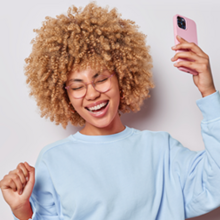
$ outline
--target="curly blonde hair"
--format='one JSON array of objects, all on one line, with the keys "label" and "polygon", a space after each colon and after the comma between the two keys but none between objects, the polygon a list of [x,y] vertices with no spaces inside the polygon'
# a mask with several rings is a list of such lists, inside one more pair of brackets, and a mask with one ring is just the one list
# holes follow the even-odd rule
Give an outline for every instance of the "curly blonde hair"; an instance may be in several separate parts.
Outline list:
[{"label": "curly blonde hair", "polygon": [[144,99],[150,97],[149,93],[149,89],[155,87],[152,78],[151,68],[153,67],[151,55],[149,53],[149,46],[146,46],[146,35],[138,31],[138,27],[135,22],[128,19],[122,19],[116,8],[108,12],[108,6],[105,8],[98,7],[94,1],[88,4],[85,8],[72,6],[68,8],[67,15],[62,14],[55,17],[57,18],[46,17],[41,28],[32,30],[38,34],[31,42],[32,46],[32,51],[29,56],[25,61],[24,71],[27,78],[26,82],[30,88],[30,96],[34,96],[41,113],[41,117],[50,117],[50,121],[55,121],[57,126],[61,123],[64,129],[65,129],[69,121],[74,125],[84,125],[85,121],[77,112],[73,113],[70,110],[69,100],[65,85],[69,73],[74,70],[81,70],[85,69],[89,66],[97,70],[102,70],[106,67],[110,72],[115,71],[118,79],[120,91],[123,96],[118,109],[123,113],[132,111],[134,112],[139,111]]}]

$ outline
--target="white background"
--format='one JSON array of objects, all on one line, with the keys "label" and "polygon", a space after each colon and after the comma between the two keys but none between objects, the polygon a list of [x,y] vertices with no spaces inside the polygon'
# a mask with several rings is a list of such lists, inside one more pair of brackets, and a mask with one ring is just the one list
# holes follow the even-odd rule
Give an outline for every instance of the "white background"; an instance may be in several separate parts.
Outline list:
[{"label": "white background", "polygon": [[[220,2],[216,0],[187,0],[181,1],[171,0],[167,1],[161,0],[97,0],[97,5],[104,7],[109,4],[109,9],[116,7],[123,18],[135,21],[143,33],[147,35],[147,44],[151,46],[150,52],[153,58],[153,78],[156,86],[151,92],[151,98],[145,101],[140,112],[122,115],[122,120],[125,125],[142,130],[146,129],[156,131],[166,131],[188,148],[192,150],[201,150],[205,147],[202,139],[200,126],[202,115],[195,101],[203,97],[193,82],[192,75],[179,71],[170,60],[175,53],[171,48],[174,44],[172,17],[177,13],[193,19],[197,23],[198,43],[202,50],[209,55],[211,64],[212,72],[216,89],[220,91],[220,67],[219,56],[220,46],[219,41],[220,31],[219,27],[220,19]],[[87,5],[90,1],[83,0],[79,1],[61,0],[39,0],[35,1],[25,0],[11,0],[9,1],[1,1],[0,6],[0,101],[0,180],[11,170],[15,169],[18,163],[26,161],[33,166],[41,149],[48,144],[64,138],[81,129],[69,124],[66,130],[47,119],[41,118],[35,102],[28,94],[23,68],[24,60],[31,52],[30,40],[36,36],[32,29],[40,28],[46,16],[54,17],[62,13],[66,13],[69,6],[74,5],[78,7]],[[10,208],[0,193],[0,219],[9,220],[13,219]],[[211,213],[194,219],[220,219],[220,208]]]}]

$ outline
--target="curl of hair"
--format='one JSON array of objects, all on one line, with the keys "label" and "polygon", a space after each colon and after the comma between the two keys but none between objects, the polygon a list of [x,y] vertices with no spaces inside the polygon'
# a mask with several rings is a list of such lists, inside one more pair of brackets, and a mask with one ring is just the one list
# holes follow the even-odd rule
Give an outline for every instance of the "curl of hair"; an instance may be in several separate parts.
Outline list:
[{"label": "curl of hair", "polygon": [[69,7],[66,15],[62,14],[58,15],[54,18],[46,16],[41,29],[34,29],[36,36],[31,42],[32,46],[32,50],[28,58],[25,59],[24,71],[27,78],[26,82],[29,86],[30,90],[30,96],[34,96],[41,113],[41,117],[49,117],[51,121],[55,121],[56,125],[62,124],[65,129],[69,121],[76,126],[80,126],[84,125],[85,121],[77,112],[73,113],[70,110],[69,99],[65,87],[65,82],[70,71],[86,69],[89,66],[94,69],[102,71],[106,67],[110,72],[115,71],[118,79],[120,89],[123,95],[119,105],[119,109],[122,113],[139,111],[144,99],[150,97],[149,93],[149,89],[155,87],[152,78],[152,59],[149,53],[149,46],[146,46],[146,35],[138,31],[138,27],[135,22],[128,19],[122,19],[116,8],[108,11],[108,6],[105,8],[98,7],[95,1],[89,3],[84,9],[73,6]]}]

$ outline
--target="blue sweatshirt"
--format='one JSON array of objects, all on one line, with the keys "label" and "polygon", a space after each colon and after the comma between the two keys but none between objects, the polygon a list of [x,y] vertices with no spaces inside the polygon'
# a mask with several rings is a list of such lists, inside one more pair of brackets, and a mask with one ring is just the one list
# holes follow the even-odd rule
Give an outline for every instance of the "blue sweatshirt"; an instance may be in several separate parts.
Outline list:
[{"label": "blue sweatshirt", "polygon": [[195,152],[183,147],[181,143],[172,137],[169,133],[162,131],[139,130],[127,127],[122,132],[111,135],[97,136],[84,135],[78,132],[66,138],[51,144],[43,148],[40,153],[35,166],[35,172],[36,180],[30,200],[33,211],[32,220],[160,220],[180,220],[204,214],[220,206],[220,93],[216,92],[195,102],[203,114],[203,119],[201,123],[201,132],[205,146],[205,150]]}]

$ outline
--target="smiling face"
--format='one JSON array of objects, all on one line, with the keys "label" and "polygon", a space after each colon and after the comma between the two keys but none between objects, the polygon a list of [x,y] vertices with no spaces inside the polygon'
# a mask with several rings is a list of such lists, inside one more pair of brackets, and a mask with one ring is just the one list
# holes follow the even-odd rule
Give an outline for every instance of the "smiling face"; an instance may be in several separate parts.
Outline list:
[{"label": "smiling face", "polygon": [[102,74],[109,76],[114,73],[110,73],[106,68],[103,72],[98,72],[94,70],[89,67],[88,69],[78,72],[80,71],[71,72],[68,77],[66,85],[71,87],[67,91],[70,100],[75,110],[86,121],[85,126],[80,132],[84,134],[92,135],[99,134],[116,133],[124,129],[124,127],[121,122],[118,112],[118,109],[120,101],[120,94],[117,76],[114,74],[110,79],[111,82],[109,90],[105,92],[100,92],[94,89],[92,84],[87,85],[87,91],[84,97],[80,98],[76,98],[71,95],[72,88],[73,89],[81,88],[77,85],[76,87],[70,86],[74,82],[83,82],[86,84],[90,83],[97,78]]}]

